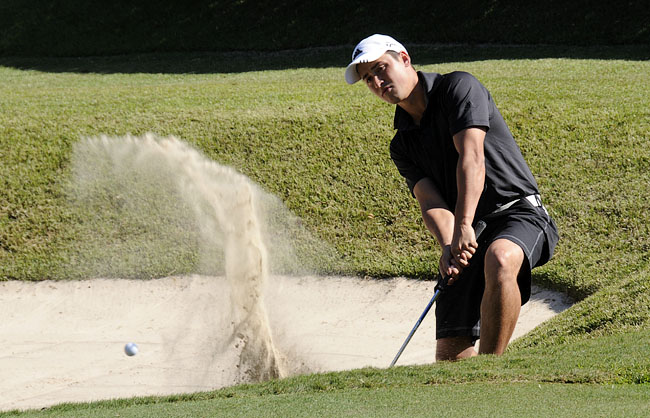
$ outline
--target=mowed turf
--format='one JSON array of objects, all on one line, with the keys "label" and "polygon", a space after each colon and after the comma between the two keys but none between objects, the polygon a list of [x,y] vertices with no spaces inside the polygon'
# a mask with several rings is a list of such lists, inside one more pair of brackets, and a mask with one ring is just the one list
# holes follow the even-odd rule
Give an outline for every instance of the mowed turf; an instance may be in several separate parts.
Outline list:
[{"label": "mowed turf", "polygon": [[[333,256],[313,268],[326,273],[432,278],[439,253],[422,225],[417,207],[388,157],[388,144],[392,134],[392,110],[359,85],[346,86],[341,75],[350,51],[344,48],[263,54],[176,54],[77,59],[0,59],[0,182],[0,278],[24,280],[75,279],[95,274],[80,259],[105,256],[129,238],[119,234],[94,243],[86,237],[93,228],[66,199],[72,145],[83,136],[155,133],[180,137],[216,161],[234,167],[283,200],[309,231],[333,247]],[[371,412],[390,414],[391,409],[382,409],[393,390],[401,405],[418,399],[418,392],[431,390],[431,396],[421,396],[424,407],[437,390],[472,392],[470,385],[443,386],[477,379],[466,370],[474,366],[478,375],[494,373],[496,382],[529,381],[525,386],[505,386],[522,393],[529,405],[535,403],[537,382],[569,382],[634,385],[617,387],[610,393],[628,397],[637,410],[647,406],[649,367],[650,266],[649,262],[650,188],[650,64],[633,52],[630,59],[607,59],[607,47],[590,60],[588,50],[564,51],[547,55],[535,49],[471,48],[418,47],[411,51],[418,69],[441,72],[464,70],[475,74],[492,93],[540,185],[541,193],[563,236],[554,259],[534,274],[535,282],[566,292],[580,302],[514,345],[503,358],[416,369],[413,376],[432,376],[426,387],[396,384],[393,372],[371,371],[383,385],[333,387],[325,393],[296,394],[306,381],[295,379],[282,383],[293,387],[283,398],[295,414],[301,413],[300,402],[332,403],[330,408],[344,408],[345,400],[369,394]],[[181,254],[173,260],[161,254],[150,254],[141,270],[125,272],[124,277],[153,277],[197,271],[197,258]],[[238,403],[216,394],[198,402],[262,414],[265,410],[260,399]],[[566,392],[586,400],[604,387],[542,385],[541,393]],[[183,414],[181,404],[162,403],[170,414]],[[257,71],[245,71],[252,56],[256,64]],[[514,358],[518,366],[516,375],[508,374]],[[190,402],[185,406],[188,415],[198,405]],[[401,377],[409,381],[409,372],[402,371]]]},{"label": "mowed turf", "polygon": [[124,406],[109,404],[93,405],[65,408],[57,408],[51,411],[15,414],[19,416],[94,417],[154,417],[169,416],[232,417],[384,417],[408,416],[425,417],[437,416],[452,417],[520,417],[524,416],[547,417],[647,417],[647,410],[639,409],[650,402],[647,387],[636,385],[615,385],[526,383],[484,384],[468,383],[456,385],[429,385],[415,390],[411,388],[347,389],[331,392],[319,392],[299,396],[283,395],[269,395],[252,398],[232,398],[217,400],[204,400]]},{"label": "mowed turf", "polygon": [[37,411],[7,413],[6,416],[82,416],[86,417],[125,416],[431,416],[433,412],[447,416],[568,416],[601,416],[646,417],[650,403],[650,369],[646,360],[650,354],[650,332],[645,330],[618,335],[589,339],[573,344],[562,344],[549,348],[510,351],[501,357],[483,356],[458,363],[435,364],[427,366],[396,367],[392,369],[364,369],[335,373],[316,374],[235,387],[209,392],[173,396],[136,398],[80,404],[65,404]]}]

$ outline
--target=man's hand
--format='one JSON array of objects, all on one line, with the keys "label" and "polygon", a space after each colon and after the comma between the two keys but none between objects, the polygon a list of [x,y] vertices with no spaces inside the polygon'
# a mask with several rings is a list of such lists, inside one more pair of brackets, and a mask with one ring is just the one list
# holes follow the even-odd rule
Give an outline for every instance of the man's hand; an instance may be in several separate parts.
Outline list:
[{"label": "man's hand", "polygon": [[471,225],[461,225],[455,227],[451,245],[451,253],[458,264],[463,267],[467,267],[469,265],[469,261],[475,253],[478,246],[476,239],[475,232]]},{"label": "man's hand", "polygon": [[439,263],[439,271],[443,277],[450,276],[453,278],[449,282],[458,277],[463,268],[459,266],[455,260],[451,252],[451,246],[447,245],[442,248],[442,252]]}]

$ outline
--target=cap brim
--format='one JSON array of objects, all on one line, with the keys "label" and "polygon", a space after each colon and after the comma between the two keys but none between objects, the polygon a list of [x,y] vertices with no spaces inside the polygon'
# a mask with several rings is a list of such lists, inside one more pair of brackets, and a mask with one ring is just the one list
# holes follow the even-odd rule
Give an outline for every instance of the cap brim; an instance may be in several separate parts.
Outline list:
[{"label": "cap brim", "polygon": [[360,55],[356,58],[347,66],[345,74],[345,79],[348,84],[353,84],[360,80],[361,78],[358,73],[356,68],[357,64],[362,63],[366,63],[371,62],[376,60],[386,53],[387,50],[379,52],[369,53]]},{"label": "cap brim", "polygon": [[348,84],[353,84],[360,80],[360,76],[358,74],[356,70],[356,63],[350,63],[346,69],[345,74],[345,79]]}]

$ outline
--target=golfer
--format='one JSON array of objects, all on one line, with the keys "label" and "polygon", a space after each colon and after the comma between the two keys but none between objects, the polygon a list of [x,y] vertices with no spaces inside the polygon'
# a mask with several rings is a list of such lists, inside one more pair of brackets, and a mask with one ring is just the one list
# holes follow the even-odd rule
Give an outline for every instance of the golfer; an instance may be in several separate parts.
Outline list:
[{"label": "golfer", "polygon": [[[471,74],[463,72],[445,74],[417,72],[414,68],[410,56],[404,46],[390,36],[375,34],[361,41],[355,48],[345,74],[346,83],[352,84],[360,80],[379,98],[396,106],[394,121],[395,135],[390,144],[390,155],[420,207],[424,223],[441,246],[440,274],[451,275],[450,285],[436,304],[437,360],[455,360],[477,355],[473,345],[480,338],[479,353],[503,354],[513,333],[521,307],[530,297],[531,269],[549,261],[558,240],[557,227],[543,206],[536,181],[487,89]],[[488,225],[477,242],[473,227],[481,219]]]}]

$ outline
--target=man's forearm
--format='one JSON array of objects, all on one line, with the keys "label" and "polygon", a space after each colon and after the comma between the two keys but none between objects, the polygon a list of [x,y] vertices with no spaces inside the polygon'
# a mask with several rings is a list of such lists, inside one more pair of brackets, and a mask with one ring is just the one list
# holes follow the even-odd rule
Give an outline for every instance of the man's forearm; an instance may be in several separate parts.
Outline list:
[{"label": "man's forearm", "polygon": [[454,228],[454,215],[442,197],[435,184],[431,179],[426,177],[418,181],[414,187],[413,192],[417,199],[420,206],[422,217],[426,227],[442,247],[450,244],[452,240]]},{"label": "man's forearm", "polygon": [[462,131],[454,137],[454,142],[459,153],[459,157],[456,170],[457,184],[457,200],[454,212],[456,227],[467,226],[471,226],[473,221],[478,203],[484,188],[485,180],[485,165],[483,149],[483,143],[485,136],[485,132],[481,129],[473,128]]},{"label": "man's forearm", "polygon": [[459,158],[457,169],[457,181],[458,195],[454,214],[455,216],[455,224],[458,226],[465,225],[463,226],[471,225],[473,221],[478,203],[484,188],[485,176],[485,168],[483,159],[473,155],[466,155]]},{"label": "man's forearm", "polygon": [[422,217],[426,227],[436,239],[441,247],[442,248],[451,244],[454,227],[454,215],[450,210],[442,208],[434,208],[432,209],[422,210]]}]

